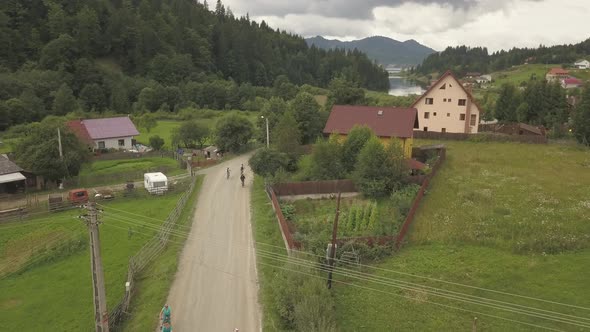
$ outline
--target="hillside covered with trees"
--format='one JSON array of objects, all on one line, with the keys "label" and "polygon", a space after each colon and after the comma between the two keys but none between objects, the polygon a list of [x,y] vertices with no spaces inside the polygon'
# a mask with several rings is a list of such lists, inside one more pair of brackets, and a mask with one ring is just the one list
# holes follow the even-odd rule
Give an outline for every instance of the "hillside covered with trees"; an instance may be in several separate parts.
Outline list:
[{"label": "hillside covered with trees", "polygon": [[417,72],[425,75],[435,72],[443,72],[450,69],[459,75],[463,75],[467,72],[479,72],[483,73],[501,70],[525,63],[525,62],[532,63],[570,64],[579,59],[590,55],[590,39],[588,39],[575,45],[559,45],[548,47],[541,45],[537,48],[514,48],[508,51],[503,50],[491,53],[491,55],[485,47],[469,47],[465,46],[449,47],[443,51],[429,55],[420,65],[415,68]]},{"label": "hillside covered with trees", "polygon": [[325,87],[336,77],[341,77],[370,90],[387,90],[389,84],[386,72],[359,51],[325,50],[307,46],[304,38],[268,27],[264,21],[257,23],[246,17],[237,17],[218,0],[213,9],[205,2],[190,0],[37,0],[26,1],[8,0],[0,2],[0,125],[0,131],[17,124],[40,120],[48,115],[63,115],[78,111],[128,113],[154,112],[160,110],[173,112],[184,107],[203,107],[215,109],[251,109],[256,107],[257,97],[267,99],[278,97],[288,100],[293,99],[301,85]]}]

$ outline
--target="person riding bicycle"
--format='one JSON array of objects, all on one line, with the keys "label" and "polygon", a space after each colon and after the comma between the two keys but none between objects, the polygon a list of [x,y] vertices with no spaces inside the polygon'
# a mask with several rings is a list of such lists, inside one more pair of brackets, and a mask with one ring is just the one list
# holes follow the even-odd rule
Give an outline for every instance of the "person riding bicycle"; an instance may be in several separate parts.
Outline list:
[{"label": "person riding bicycle", "polygon": [[230,175],[230,169],[228,166],[226,170],[227,177],[225,178],[229,179]]},{"label": "person riding bicycle", "polygon": [[241,169],[240,167],[241,173],[242,175],[244,171],[244,166],[245,165],[241,164]]},{"label": "person riding bicycle", "polygon": [[165,322],[162,326],[161,331],[164,332],[172,332],[172,327],[170,323],[169,322]]},{"label": "person riding bicycle", "polygon": [[160,319],[162,323],[162,327],[163,326],[166,324],[168,324],[169,325],[171,321],[171,309],[169,305],[167,304],[165,304],[161,311],[160,315]]},{"label": "person riding bicycle", "polygon": [[242,183],[242,187],[244,187],[245,179],[245,175],[242,173],[240,177],[241,183]]}]

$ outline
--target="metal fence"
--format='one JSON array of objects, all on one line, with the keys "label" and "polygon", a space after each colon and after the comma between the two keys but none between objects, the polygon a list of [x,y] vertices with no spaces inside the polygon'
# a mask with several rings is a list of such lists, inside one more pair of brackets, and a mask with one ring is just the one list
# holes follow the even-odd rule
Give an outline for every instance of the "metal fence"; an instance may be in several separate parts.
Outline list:
[{"label": "metal fence", "polygon": [[159,254],[165,249],[171,233],[179,219],[186,204],[195,187],[196,182],[193,178],[188,188],[178,201],[174,209],[169,215],[166,220],[159,229],[158,233],[141,248],[136,255],[130,258],[128,265],[128,275],[125,295],[117,305],[111,311],[109,319],[109,326],[114,327],[122,322],[128,309],[132,297],[135,292],[134,286],[136,275],[143,269]]}]

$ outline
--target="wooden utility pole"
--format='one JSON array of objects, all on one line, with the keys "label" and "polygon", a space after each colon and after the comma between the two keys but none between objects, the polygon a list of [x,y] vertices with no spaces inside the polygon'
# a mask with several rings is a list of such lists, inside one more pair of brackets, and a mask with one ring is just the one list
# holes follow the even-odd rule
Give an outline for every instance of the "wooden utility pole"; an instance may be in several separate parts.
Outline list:
[{"label": "wooden utility pole", "polygon": [[[58,140],[58,144],[60,159],[60,160],[63,164],[63,152],[62,148],[61,137],[60,128],[57,128]],[[59,186],[60,189],[63,189],[64,187],[65,176],[62,180],[62,181]]]},{"label": "wooden utility pole", "polygon": [[330,251],[328,279],[327,283],[328,289],[331,289],[332,283],[332,274],[336,251],[336,239],[337,235],[338,223],[340,204],[341,194],[339,191],[337,201],[337,206],[335,218],[333,228],[332,238]]},{"label": "wooden utility pole", "polygon": [[106,299],[106,292],[104,284],[104,278],[100,247],[99,229],[98,228],[99,223],[97,210],[93,202],[88,202],[86,206],[88,211],[88,215],[86,219],[89,233],[90,241],[91,267],[93,288],[95,326],[96,332],[109,332],[109,327]]},{"label": "wooden utility pole", "polygon": [[476,332],[477,330],[477,317],[474,317],[473,323],[472,332]]}]

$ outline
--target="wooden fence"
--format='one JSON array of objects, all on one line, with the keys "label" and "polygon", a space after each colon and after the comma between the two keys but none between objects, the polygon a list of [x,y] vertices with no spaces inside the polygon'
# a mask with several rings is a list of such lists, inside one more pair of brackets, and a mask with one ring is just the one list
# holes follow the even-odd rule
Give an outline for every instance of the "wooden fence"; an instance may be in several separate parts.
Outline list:
[{"label": "wooden fence", "polygon": [[342,192],[358,192],[352,180],[344,179],[346,180],[309,181],[303,182],[280,183],[273,186],[274,192],[279,196],[305,195],[310,194],[328,194]]},{"label": "wooden fence", "polygon": [[266,185],[266,191],[272,203],[272,206],[278,221],[282,236],[286,246],[288,253],[291,253],[291,249],[299,248],[300,246],[296,244],[288,226],[287,221],[283,214],[281,209],[280,204],[275,193],[275,191],[272,186]]},{"label": "wooden fence", "polygon": [[121,151],[115,151],[117,152],[97,153],[91,158],[94,160],[116,160],[127,159],[144,158],[151,157],[172,158],[176,159],[176,155],[175,152],[169,151],[154,151],[138,153],[125,152]]},{"label": "wooden fence", "polygon": [[414,138],[420,139],[443,140],[460,140],[483,141],[508,142],[514,142],[538,144],[544,144],[548,143],[548,139],[544,136],[522,135],[510,135],[490,133],[477,133],[473,134],[463,133],[450,133],[434,132],[414,131]]},{"label": "wooden fence", "polygon": [[127,311],[132,297],[135,292],[134,286],[136,276],[158,255],[165,249],[171,233],[173,229],[178,221],[187,202],[194,189],[196,181],[193,179],[187,191],[181,197],[174,208],[160,228],[157,234],[140,249],[138,253],[129,260],[128,267],[128,276],[125,294],[121,300],[112,310],[109,317],[109,326],[112,328],[121,323],[125,317],[124,315]]}]

